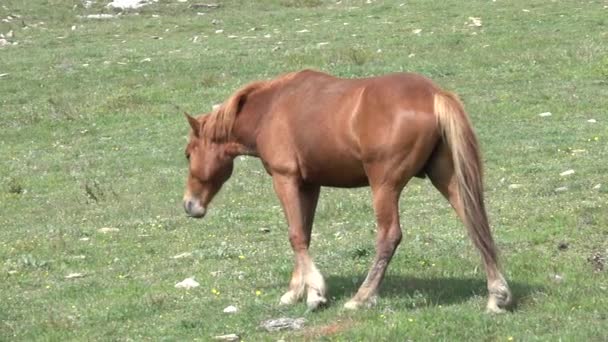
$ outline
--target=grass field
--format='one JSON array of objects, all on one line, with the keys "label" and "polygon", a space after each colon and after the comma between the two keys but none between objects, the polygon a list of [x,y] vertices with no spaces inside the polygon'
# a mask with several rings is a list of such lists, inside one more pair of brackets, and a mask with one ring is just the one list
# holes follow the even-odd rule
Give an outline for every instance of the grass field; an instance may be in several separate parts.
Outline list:
[{"label": "grass field", "polygon": [[[118,14],[97,0],[87,9],[80,0],[3,0],[0,4],[0,30],[8,43],[0,52],[0,341],[125,340],[207,341],[218,335],[237,333],[243,340],[444,341],[608,341],[608,70],[608,1],[429,1],[299,0],[219,1],[221,8],[193,8],[204,1],[163,1],[104,20],[84,18],[90,14]],[[419,71],[461,95],[474,122],[484,151],[487,205],[505,269],[518,303],[512,312],[497,316],[485,315],[486,288],[479,257],[449,206],[426,180],[414,179],[401,197],[401,213],[404,239],[388,271],[377,307],[352,313],[341,308],[364,278],[373,254],[375,226],[368,189],[323,189],[314,229],[312,253],[328,283],[331,302],[326,310],[307,314],[305,304],[280,308],[277,300],[286,289],[293,264],[286,225],[267,175],[257,159],[239,158],[233,175],[203,221],[186,218],[180,205],[187,165],[182,153],[189,128],[180,111],[205,112],[244,83],[307,67],[323,70],[344,77],[360,77],[398,71]],[[262,320],[281,317],[306,317],[303,330],[268,333],[258,327]],[[192,275],[201,285],[193,290],[175,289],[174,284]],[[229,304],[240,308],[236,315],[221,312]],[[186,251],[189,257],[171,258]],[[101,228],[119,229],[102,234]]]}]

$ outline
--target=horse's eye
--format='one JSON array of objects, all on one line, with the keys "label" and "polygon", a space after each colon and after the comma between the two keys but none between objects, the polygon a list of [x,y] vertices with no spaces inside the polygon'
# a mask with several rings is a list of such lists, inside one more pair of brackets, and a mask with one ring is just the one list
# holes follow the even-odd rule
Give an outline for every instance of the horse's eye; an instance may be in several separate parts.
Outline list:
[{"label": "horse's eye", "polygon": [[190,160],[190,154],[188,153],[186,153],[185,156],[188,161]]}]

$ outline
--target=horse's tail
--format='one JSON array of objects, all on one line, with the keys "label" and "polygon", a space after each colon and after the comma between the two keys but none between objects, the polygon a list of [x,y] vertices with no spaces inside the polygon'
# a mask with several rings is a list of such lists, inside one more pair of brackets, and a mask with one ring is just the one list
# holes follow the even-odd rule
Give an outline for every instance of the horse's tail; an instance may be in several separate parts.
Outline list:
[{"label": "horse's tail", "polygon": [[462,207],[464,215],[463,219],[471,237],[481,253],[486,262],[497,263],[497,257],[496,250],[491,233],[485,208],[483,194],[483,173],[479,146],[472,126],[460,100],[452,93],[440,91],[434,95],[434,111],[443,136],[443,141],[448,145],[452,156],[460,203]]}]

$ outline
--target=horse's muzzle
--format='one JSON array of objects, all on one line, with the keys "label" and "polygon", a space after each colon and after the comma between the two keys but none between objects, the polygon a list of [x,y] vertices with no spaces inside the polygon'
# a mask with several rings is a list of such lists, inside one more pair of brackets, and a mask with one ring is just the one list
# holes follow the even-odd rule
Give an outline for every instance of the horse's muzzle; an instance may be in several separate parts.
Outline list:
[{"label": "horse's muzzle", "polygon": [[185,211],[188,216],[195,218],[200,218],[204,217],[206,213],[206,209],[202,206],[198,200],[188,199],[184,199],[183,205]]}]

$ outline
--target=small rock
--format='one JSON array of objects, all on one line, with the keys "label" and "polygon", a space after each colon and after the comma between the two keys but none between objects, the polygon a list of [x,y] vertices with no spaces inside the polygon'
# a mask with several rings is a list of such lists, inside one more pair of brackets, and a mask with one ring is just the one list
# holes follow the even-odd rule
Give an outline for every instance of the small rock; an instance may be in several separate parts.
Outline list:
[{"label": "small rock", "polygon": [[552,113],[550,112],[542,112],[544,113],[540,113],[539,116],[542,117],[548,117],[552,115]]},{"label": "small rock", "polygon": [[16,270],[9,270],[8,273],[9,275],[13,275],[18,273],[18,271]]},{"label": "small rock", "polygon": [[224,308],[223,312],[226,313],[230,314],[238,312],[238,308],[235,306],[231,305],[225,308]]},{"label": "small rock", "polygon": [[152,2],[149,0],[114,0],[108,4],[107,7],[109,7],[119,9],[136,9],[149,4]]},{"label": "small rock", "polygon": [[589,123],[594,123],[598,122],[594,119],[590,119],[586,121]]},{"label": "small rock", "polygon": [[175,259],[179,259],[188,257],[192,256],[192,253],[190,252],[183,252],[185,253],[181,253],[170,258]]},{"label": "small rock", "polygon": [[307,29],[303,29],[295,32],[299,33],[306,33],[311,32]]},{"label": "small rock", "polygon": [[522,187],[522,185],[520,184],[511,184],[507,187],[510,189],[517,189]]},{"label": "small rock", "polygon": [[92,14],[88,15],[84,18],[91,19],[112,19],[116,17],[115,15],[109,14]]},{"label": "small rock", "polygon": [[88,241],[91,239],[88,237],[84,237],[79,239],[81,241]]},{"label": "small rock", "polygon": [[481,27],[482,25],[482,23],[481,18],[477,17],[468,17],[469,22],[467,26],[472,27]]},{"label": "small rock", "polygon": [[140,59],[140,63],[147,62],[151,62],[152,59],[150,58],[145,58],[141,60]]},{"label": "small rock", "polygon": [[567,170],[561,173],[560,172],[560,176],[568,176],[574,174],[575,172],[574,170],[570,169],[571,170]]},{"label": "small rock", "polygon": [[187,278],[182,281],[177,283],[175,286],[175,288],[179,288],[188,289],[195,288],[201,285],[196,281],[195,281],[193,277],[189,277],[191,278]]},{"label": "small rock", "polygon": [[595,273],[596,272],[600,272],[604,270],[606,260],[602,255],[600,252],[596,252],[591,255],[591,256],[587,258],[587,261],[593,265]]},{"label": "small rock", "polygon": [[220,7],[220,4],[212,3],[208,3],[210,4],[193,4],[189,7],[196,9],[204,8],[211,9],[216,9]]},{"label": "small rock", "polygon": [[411,33],[418,35],[421,33],[422,29],[415,29],[411,31],[413,32]]},{"label": "small rock", "polygon": [[213,337],[214,340],[225,341],[231,341],[236,342],[240,341],[240,337],[238,335],[234,334],[228,334],[226,335],[221,335]]},{"label": "small rock", "polygon": [[63,278],[68,279],[74,279],[81,278],[85,277],[85,274],[81,273],[70,273]]},{"label": "small rock", "polygon": [[564,192],[568,190],[568,187],[564,186],[563,187],[559,187],[554,189],[555,192]]},{"label": "small rock", "polygon": [[10,75],[10,73],[2,73],[1,75],[0,73],[0,78]]},{"label": "small rock", "polygon": [[564,279],[563,276],[562,276],[558,274],[554,274],[550,276],[551,280],[552,280],[557,283],[559,283],[563,282]]},{"label": "small rock", "polygon": [[108,227],[104,227],[99,229],[98,228],[98,232],[106,234],[108,233],[121,231],[120,230],[119,228]]},{"label": "small rock", "polygon": [[271,231],[270,228],[266,227],[263,227],[259,229],[259,231],[265,233],[269,233]]},{"label": "small rock", "polygon": [[598,184],[594,186],[593,189],[595,190],[599,190],[601,188],[601,184]]},{"label": "small rock", "polygon": [[297,330],[301,329],[306,321],[306,318],[295,318],[297,319],[289,318],[280,318],[276,319],[271,319],[263,321],[259,326],[270,332],[285,330]]}]

